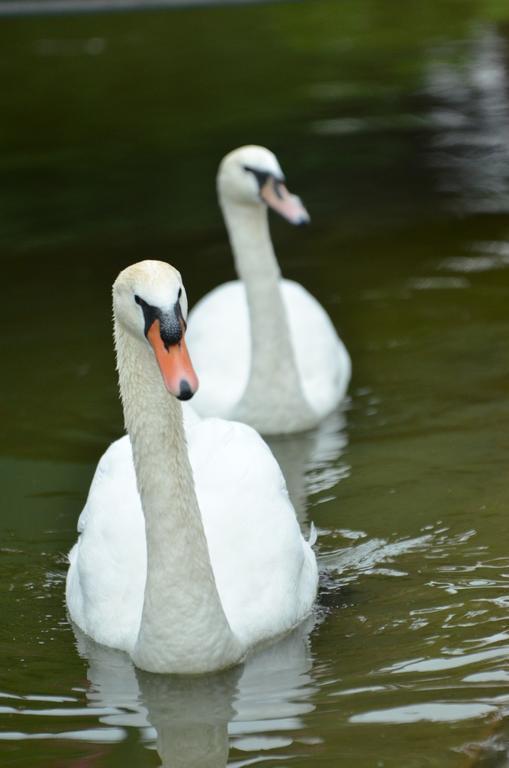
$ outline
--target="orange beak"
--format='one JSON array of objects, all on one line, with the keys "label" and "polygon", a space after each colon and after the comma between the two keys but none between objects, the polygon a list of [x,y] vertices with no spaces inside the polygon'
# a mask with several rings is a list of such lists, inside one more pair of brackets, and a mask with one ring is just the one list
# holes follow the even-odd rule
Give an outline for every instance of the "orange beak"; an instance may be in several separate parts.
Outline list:
[{"label": "orange beak", "polygon": [[159,319],[155,319],[147,333],[147,337],[154,351],[166,389],[180,400],[188,400],[195,394],[199,385],[198,379],[191,362],[184,338],[184,328],[182,328],[183,333],[179,342],[166,347],[161,337]]},{"label": "orange beak", "polygon": [[298,225],[308,224],[311,218],[299,197],[290,193],[282,182],[276,180],[272,177],[269,178],[260,191],[260,195],[266,204],[293,224]]}]

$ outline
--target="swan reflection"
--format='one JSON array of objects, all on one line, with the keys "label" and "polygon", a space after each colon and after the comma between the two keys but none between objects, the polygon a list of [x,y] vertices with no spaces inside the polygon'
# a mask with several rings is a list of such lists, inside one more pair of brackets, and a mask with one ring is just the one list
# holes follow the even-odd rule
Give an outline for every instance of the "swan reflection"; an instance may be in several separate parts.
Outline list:
[{"label": "swan reflection", "polygon": [[[249,735],[257,733],[257,750],[266,738],[274,748],[273,736],[268,738],[267,733],[295,730],[303,725],[301,716],[315,709],[311,699],[316,689],[311,674],[312,663],[309,646],[309,635],[315,623],[313,617],[279,642],[254,654],[241,666],[213,675],[193,676],[156,675],[135,669],[127,654],[98,645],[74,627],[79,654],[89,662],[87,676],[90,684],[87,693],[88,706],[110,710],[99,718],[102,723],[117,728],[136,728],[149,748],[154,745],[165,768],[224,768],[228,762],[230,743],[237,749],[249,751]],[[293,740],[290,736],[284,743],[289,744]]]},{"label": "swan reflection", "polygon": [[286,436],[265,436],[265,440],[269,445],[279,464],[285,478],[290,497],[296,511],[300,524],[307,522],[308,497],[330,488],[349,473],[349,466],[338,461],[348,445],[346,417],[343,411],[339,410],[332,413],[314,430]]}]

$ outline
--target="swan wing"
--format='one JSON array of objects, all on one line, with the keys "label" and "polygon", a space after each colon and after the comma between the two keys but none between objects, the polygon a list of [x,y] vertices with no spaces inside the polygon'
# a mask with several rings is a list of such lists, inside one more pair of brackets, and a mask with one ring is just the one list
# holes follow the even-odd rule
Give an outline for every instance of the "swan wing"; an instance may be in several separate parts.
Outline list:
[{"label": "swan wing", "polygon": [[254,429],[241,423],[209,418],[203,420],[188,433],[189,452],[213,569],[224,610],[234,632],[244,645],[248,647],[287,631],[301,621],[311,610],[317,589],[317,572],[316,559],[310,545],[302,537],[280,468],[267,445]]},{"label": "swan wing", "polygon": [[80,533],[78,540],[68,556],[70,562],[66,587],[66,599],[71,618],[79,627],[96,641],[105,645],[128,651],[133,647],[139,630],[146,573],[146,554],[144,520],[137,488],[130,442],[127,435],[112,443],[99,461],[78,526]]}]

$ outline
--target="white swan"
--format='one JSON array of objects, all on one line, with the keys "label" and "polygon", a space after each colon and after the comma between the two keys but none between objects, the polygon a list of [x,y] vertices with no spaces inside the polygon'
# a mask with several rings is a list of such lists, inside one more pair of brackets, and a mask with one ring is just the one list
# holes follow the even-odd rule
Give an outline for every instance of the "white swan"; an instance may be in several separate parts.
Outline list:
[{"label": "white swan", "polygon": [[231,152],[222,160],[217,177],[218,192],[240,280],[221,285],[203,298],[190,314],[187,338],[196,369],[204,382],[192,404],[197,413],[236,419],[248,423],[264,434],[290,433],[313,427],[344,398],[351,374],[350,358],[324,309],[299,283],[282,279],[269,234],[267,205],[295,224],[306,223],[309,217],[299,198],[289,193],[284,184],[284,177],[275,155],[263,147],[247,146]]},{"label": "white swan", "polygon": [[153,672],[195,673],[216,670],[238,663],[253,646],[289,631],[310,613],[317,589],[317,564],[311,546],[302,538],[278,464],[259,435],[246,425],[216,419],[190,420],[184,431],[180,399],[189,399],[198,385],[184,342],[187,301],[179,273],[167,264],[147,260],[123,270],[115,282],[113,292],[115,339],[120,389],[128,435],[112,444],[99,462],[78,527],[80,535],[71,553],[66,592],[70,618],[96,642],[127,651],[138,667]]}]

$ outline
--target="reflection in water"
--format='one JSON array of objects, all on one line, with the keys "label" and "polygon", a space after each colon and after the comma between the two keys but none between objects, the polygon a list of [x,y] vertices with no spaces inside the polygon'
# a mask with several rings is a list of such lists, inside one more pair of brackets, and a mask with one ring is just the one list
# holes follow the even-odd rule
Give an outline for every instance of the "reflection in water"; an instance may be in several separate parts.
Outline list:
[{"label": "reflection in water", "polygon": [[309,496],[331,488],[338,482],[349,474],[349,466],[338,461],[348,444],[345,412],[337,410],[329,416],[314,430],[286,436],[266,436],[265,438],[278,462],[285,478],[291,500],[295,508],[300,524],[306,523]]},{"label": "reflection in water", "polygon": [[[214,675],[186,677],[150,674],[135,669],[127,655],[96,644],[78,629],[74,627],[79,652],[88,662],[88,679],[90,683],[87,698],[92,711],[98,712],[100,721],[116,730],[135,726],[149,746],[154,740],[163,765],[173,768],[188,766],[199,768],[222,768],[228,762],[230,734],[236,749],[250,751],[249,734],[258,734],[258,748],[262,748],[265,740],[275,747],[270,731],[290,731],[300,726],[300,715],[315,709],[310,701],[315,689],[308,674],[311,667],[308,636],[315,622],[312,618],[278,643],[258,652],[239,667]],[[278,745],[292,744],[292,738],[288,738]]]},{"label": "reflection in water", "polygon": [[[330,589],[336,599],[322,601],[330,607],[318,610],[324,620],[313,637],[314,670],[309,645],[309,632],[318,626],[313,619],[276,645],[268,647],[239,667],[219,675],[185,678],[139,673],[125,654],[97,645],[77,630],[78,653],[88,661],[88,687],[65,687],[73,696],[15,695],[9,692],[0,693],[0,712],[10,717],[10,730],[0,733],[0,741],[20,744],[32,740],[88,744],[89,755],[104,756],[139,741],[141,750],[157,748],[163,766],[215,766],[251,764],[263,754],[272,759],[290,760],[297,752],[316,760],[316,749],[331,737],[327,724],[333,721],[340,751],[346,727],[361,729],[361,745],[376,742],[379,728],[401,723],[420,728],[456,726],[449,733],[450,746],[472,755],[506,753],[507,740],[501,726],[508,707],[507,687],[509,557],[492,557],[473,529],[453,534],[445,525],[424,525],[415,537],[376,538],[359,529],[338,531],[350,544],[321,554],[322,599]],[[52,582],[47,588],[61,597],[61,584]],[[368,747],[364,766],[377,764]],[[377,759],[393,757],[388,746]],[[327,584],[326,572],[334,574]],[[320,718],[313,710],[320,705]]]},{"label": "reflection in water", "polygon": [[479,703],[444,703],[435,701],[431,704],[427,703],[370,712],[353,716],[349,720],[353,723],[384,723],[391,724],[414,723],[422,721],[435,722],[454,722],[483,717],[498,710],[495,706]]},{"label": "reflection in water", "polygon": [[146,708],[148,721],[153,725],[157,735],[156,747],[164,766],[175,768],[190,766],[198,768],[223,768],[227,763],[229,749],[228,734],[228,723],[234,714],[233,701],[240,670],[234,669],[211,677],[198,677],[190,679],[136,672],[141,702]]},{"label": "reflection in water", "polygon": [[428,66],[426,92],[434,103],[431,115],[436,131],[432,144],[432,163],[439,170],[441,191],[452,198],[454,207],[469,212],[509,212],[509,144],[507,140],[507,127],[509,120],[509,86],[507,41],[492,27],[484,27],[468,44],[468,56],[457,61],[451,61],[450,48],[443,50],[442,57],[436,50],[432,50],[432,60]]},{"label": "reflection in water", "polygon": [[504,240],[485,242],[481,241],[470,244],[470,251],[476,255],[450,257],[444,260],[438,265],[438,269],[467,274],[474,273],[488,272],[494,270],[506,269],[509,265],[509,243]]},{"label": "reflection in water", "polygon": [[[487,558],[485,548],[476,543],[476,532],[472,530],[453,535],[446,529],[438,525],[427,527],[422,536],[413,539],[391,542],[369,542],[365,553],[355,564],[356,552],[350,552],[347,559],[338,560],[336,552],[329,555],[329,564],[352,560],[344,575],[348,581],[360,565],[365,575],[382,574],[377,564],[393,561],[396,555],[421,551],[420,566],[430,592],[430,605],[424,595],[420,606],[410,600],[407,607],[392,616],[382,616],[379,624],[370,628],[383,641],[383,636],[406,631],[415,634],[416,642],[407,646],[406,653],[412,648],[415,655],[402,659],[400,648],[387,652],[387,661],[393,662],[371,667],[370,678],[375,684],[369,688],[347,689],[333,695],[348,696],[363,694],[347,721],[365,728],[379,724],[441,723],[484,722],[489,739],[471,742],[455,748],[470,755],[475,762],[481,755],[492,757],[497,754],[506,759],[507,747],[505,735],[498,733],[509,706],[509,697],[500,691],[500,686],[507,683],[507,658],[509,654],[509,634],[507,630],[507,593],[509,589],[509,557]],[[408,576],[409,572],[399,569],[399,576]],[[354,548],[359,555],[360,544]]]}]

